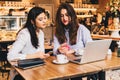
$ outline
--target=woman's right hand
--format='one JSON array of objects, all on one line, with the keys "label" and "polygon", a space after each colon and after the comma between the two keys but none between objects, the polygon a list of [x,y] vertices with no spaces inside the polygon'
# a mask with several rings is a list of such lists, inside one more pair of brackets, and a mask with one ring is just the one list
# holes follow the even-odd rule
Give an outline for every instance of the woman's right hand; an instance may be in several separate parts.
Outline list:
[{"label": "woman's right hand", "polygon": [[65,53],[69,51],[69,47],[67,43],[63,43],[63,45],[62,43],[58,49],[60,53],[65,54],[67,54]]},{"label": "woman's right hand", "polygon": [[42,59],[44,59],[50,56],[49,54],[46,54],[42,52],[38,52],[34,54],[36,54],[36,57],[38,57]]}]

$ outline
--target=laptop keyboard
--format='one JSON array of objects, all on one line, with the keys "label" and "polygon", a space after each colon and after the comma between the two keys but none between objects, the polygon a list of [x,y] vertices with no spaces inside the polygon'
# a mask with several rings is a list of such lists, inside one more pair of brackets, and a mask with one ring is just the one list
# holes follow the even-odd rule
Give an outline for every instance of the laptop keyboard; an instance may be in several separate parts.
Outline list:
[{"label": "laptop keyboard", "polygon": [[80,59],[76,59],[73,61],[79,62],[82,60]]}]

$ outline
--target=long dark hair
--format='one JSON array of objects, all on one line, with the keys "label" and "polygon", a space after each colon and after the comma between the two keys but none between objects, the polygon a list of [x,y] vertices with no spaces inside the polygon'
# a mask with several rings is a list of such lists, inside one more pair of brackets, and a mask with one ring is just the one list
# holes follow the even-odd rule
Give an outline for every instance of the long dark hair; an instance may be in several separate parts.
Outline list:
[{"label": "long dark hair", "polygon": [[[21,29],[26,28],[27,28],[29,32],[31,37],[31,41],[32,45],[36,48],[40,45],[38,45],[38,40],[36,32],[37,27],[36,29],[36,22],[35,21],[35,20],[39,14],[44,13],[45,13],[45,9],[40,7],[33,7],[29,12],[27,18],[27,20],[25,26]],[[35,24],[33,25],[34,24],[31,22],[32,20]]]},{"label": "long dark hair", "polygon": [[61,3],[57,11],[56,15],[56,19],[55,22],[56,20],[55,24],[56,28],[55,35],[58,39],[59,43],[61,44],[65,42],[66,42],[67,39],[65,35],[65,31],[64,27],[65,29],[64,25],[65,26],[61,21],[61,11],[62,9],[66,9],[69,17],[71,18],[71,22],[70,20],[68,27],[69,25],[69,32],[70,44],[72,45],[76,44],[77,32],[79,26],[76,14],[73,7],[69,4],[67,3]]}]

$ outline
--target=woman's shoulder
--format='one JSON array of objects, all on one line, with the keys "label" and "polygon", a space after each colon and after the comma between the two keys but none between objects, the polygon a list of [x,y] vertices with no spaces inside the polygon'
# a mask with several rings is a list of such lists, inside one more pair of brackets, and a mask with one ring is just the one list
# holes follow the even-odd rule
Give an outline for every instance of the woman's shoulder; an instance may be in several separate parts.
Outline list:
[{"label": "woman's shoulder", "polygon": [[29,34],[29,32],[27,28],[24,28],[20,30],[18,34],[19,35],[23,35],[21,34],[28,36]]},{"label": "woman's shoulder", "polygon": [[91,32],[85,27],[87,26],[82,25],[84,24],[79,24],[79,30],[78,28],[79,32],[86,32],[84,33],[88,32],[86,33]]},{"label": "woman's shoulder", "polygon": [[87,29],[83,24],[79,24],[79,29]]},{"label": "woman's shoulder", "polygon": [[28,33],[28,29],[26,28],[22,28],[24,29],[21,29],[19,33]]}]

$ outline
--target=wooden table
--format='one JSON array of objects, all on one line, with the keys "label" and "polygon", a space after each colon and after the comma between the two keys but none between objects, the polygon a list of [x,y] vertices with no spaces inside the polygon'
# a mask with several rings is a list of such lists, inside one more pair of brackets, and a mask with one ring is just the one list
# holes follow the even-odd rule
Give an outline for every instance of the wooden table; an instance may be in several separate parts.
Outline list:
[{"label": "wooden table", "polygon": [[9,39],[5,39],[7,40],[0,40],[0,47],[3,51],[4,50],[8,51],[8,46],[14,44],[12,43],[16,40]]},{"label": "wooden table", "polygon": [[45,49],[53,49],[53,45],[50,45],[47,43],[44,44]]},{"label": "wooden table", "polygon": [[[51,62],[56,58],[53,56],[49,57],[49,58],[45,60],[46,64],[42,66],[37,67],[25,70],[20,69],[13,66],[14,70],[15,68],[17,72],[25,78],[25,80],[44,80],[57,79],[55,80],[61,79],[59,80],[63,79],[67,79],[72,77],[83,76],[90,74],[96,73],[102,70],[101,69],[100,67],[96,67],[96,66],[90,64],[86,64],[80,65],[69,62],[70,63],[59,65],[61,64],[55,64]],[[11,62],[9,63],[13,64],[15,63]]]},{"label": "wooden table", "polygon": [[120,39],[120,37],[113,37],[109,35],[103,35],[95,34],[91,34],[91,37],[94,39],[111,39],[117,41],[119,41]]},{"label": "wooden table", "polygon": [[0,30],[0,48],[5,49],[6,49],[7,52],[8,50],[8,46],[12,44],[15,40],[16,39],[16,35],[17,31],[12,31]]},{"label": "wooden table", "polygon": [[102,70],[106,71],[106,70],[119,69],[120,67],[120,57],[117,57],[117,53],[115,52],[114,51],[112,55],[107,55],[107,59],[105,59],[105,60],[92,63],[92,64],[101,68],[102,68]]},{"label": "wooden table", "polygon": [[[95,73],[102,71],[106,71],[112,69],[119,69],[120,67],[120,57],[118,57],[117,58],[116,53],[111,54],[113,55],[107,55],[106,59],[104,60],[90,63],[81,65],[75,64],[70,62],[66,64],[61,65],[57,64],[53,64],[52,61],[53,60],[56,58],[54,56],[50,57],[44,61],[47,63],[45,65],[34,68],[29,69],[25,70],[20,69],[13,66],[14,70],[15,68],[17,72],[25,78],[25,80],[42,80],[57,79],[55,80],[61,79],[65,79],[73,77],[82,76]],[[9,63],[13,64],[15,63],[11,62]]]}]

